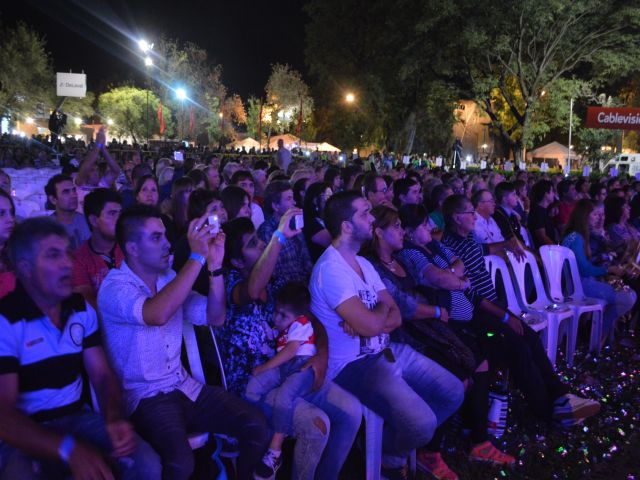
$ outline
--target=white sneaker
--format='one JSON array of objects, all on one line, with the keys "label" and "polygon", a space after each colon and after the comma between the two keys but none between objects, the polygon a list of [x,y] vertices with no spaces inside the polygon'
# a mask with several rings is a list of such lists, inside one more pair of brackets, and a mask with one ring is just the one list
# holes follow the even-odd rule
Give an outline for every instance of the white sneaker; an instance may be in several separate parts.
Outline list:
[{"label": "white sneaker", "polygon": [[600,410],[601,406],[599,402],[593,400],[580,397],[573,394],[565,394],[554,401],[553,415],[554,419],[563,426],[569,426],[573,424],[578,424],[582,420],[597,414]]},{"label": "white sneaker", "polygon": [[254,480],[274,480],[277,471],[280,467],[282,463],[282,459],[281,455],[276,455],[270,448],[264,455],[262,460],[255,470],[254,475]]}]

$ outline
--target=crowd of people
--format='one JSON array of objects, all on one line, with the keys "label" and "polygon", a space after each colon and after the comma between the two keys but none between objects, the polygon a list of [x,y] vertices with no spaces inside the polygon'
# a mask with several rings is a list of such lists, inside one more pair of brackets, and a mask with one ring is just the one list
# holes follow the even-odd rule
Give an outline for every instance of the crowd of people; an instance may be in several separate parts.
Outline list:
[{"label": "crowd of people", "polygon": [[[187,437],[195,431],[221,435],[237,454],[237,478],[273,479],[283,461],[282,446],[286,437],[296,440],[291,463],[295,479],[337,479],[361,425],[363,405],[383,419],[382,474],[387,479],[407,478],[407,457],[417,449],[417,466],[440,480],[458,478],[441,451],[444,425],[457,411],[472,433],[469,460],[510,467],[517,459],[493,445],[486,429],[492,372],[506,369],[536,418],[569,429],[600,412],[599,402],[572,394],[556,373],[538,334],[503,303],[486,269],[484,255],[512,253],[517,258],[544,245],[562,244],[574,252],[585,293],[605,303],[602,343],[619,341],[622,321],[634,322],[639,284],[634,271],[640,237],[640,182],[615,178],[593,181],[519,171],[507,179],[498,171],[471,173],[380,162],[335,163],[293,156],[282,144],[271,158],[244,156],[237,160],[212,153],[168,158],[131,151],[115,159],[102,131],[86,151],[69,151],[61,172],[51,177],[45,187],[50,212],[33,218],[16,218],[10,177],[0,170],[0,479],[58,478],[71,473],[74,478],[188,479],[196,462]],[[227,387],[196,382],[181,362],[183,322],[212,327],[219,343]],[[96,392],[97,405],[90,406],[88,391]]]}]

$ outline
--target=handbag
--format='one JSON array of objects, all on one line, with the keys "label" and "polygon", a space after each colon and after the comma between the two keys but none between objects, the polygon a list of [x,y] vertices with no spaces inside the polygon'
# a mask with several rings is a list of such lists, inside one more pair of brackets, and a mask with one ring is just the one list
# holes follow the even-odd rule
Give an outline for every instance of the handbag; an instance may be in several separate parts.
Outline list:
[{"label": "handbag", "polygon": [[405,327],[407,331],[413,338],[424,346],[424,352],[427,357],[434,354],[449,365],[461,371],[466,376],[471,376],[475,371],[477,366],[473,353],[456,335],[445,323],[437,319],[429,319],[425,320],[410,322],[406,322]]}]

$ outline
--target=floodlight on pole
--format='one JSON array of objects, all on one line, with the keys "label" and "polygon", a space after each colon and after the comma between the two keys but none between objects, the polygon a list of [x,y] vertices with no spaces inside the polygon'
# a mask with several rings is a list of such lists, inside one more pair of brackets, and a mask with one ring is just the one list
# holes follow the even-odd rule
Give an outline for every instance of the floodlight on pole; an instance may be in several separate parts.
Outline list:
[{"label": "floodlight on pole", "polygon": [[153,43],[148,42],[144,39],[140,39],[138,42],[138,46],[143,53],[147,53],[149,51],[153,48]]},{"label": "floodlight on pole", "polygon": [[27,117],[26,119],[26,123],[28,124],[32,124],[34,123],[34,119],[30,117]]},{"label": "floodlight on pole", "polygon": [[107,119],[107,124],[110,126],[114,124],[112,123],[114,123],[112,119],[108,118],[110,119]]},{"label": "floodlight on pole", "polygon": [[345,101],[348,103],[352,103],[355,101],[355,97],[353,93],[347,93],[345,97]]},{"label": "floodlight on pole", "polygon": [[183,101],[187,98],[187,94],[185,90],[182,88],[177,88],[175,91],[176,96],[179,100]]},{"label": "floodlight on pole", "polygon": [[153,66],[153,61],[151,57],[147,56],[146,56],[144,60],[144,63],[146,67],[150,67]]}]

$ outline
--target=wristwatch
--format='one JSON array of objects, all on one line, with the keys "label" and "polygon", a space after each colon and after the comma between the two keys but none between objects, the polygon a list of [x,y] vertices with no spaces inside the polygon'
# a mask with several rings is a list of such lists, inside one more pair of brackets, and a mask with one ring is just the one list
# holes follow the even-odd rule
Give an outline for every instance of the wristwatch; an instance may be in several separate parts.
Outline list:
[{"label": "wristwatch", "polygon": [[224,268],[220,268],[215,270],[209,271],[208,272],[209,277],[213,278],[219,276],[224,275],[222,274],[226,273],[226,269]]}]

